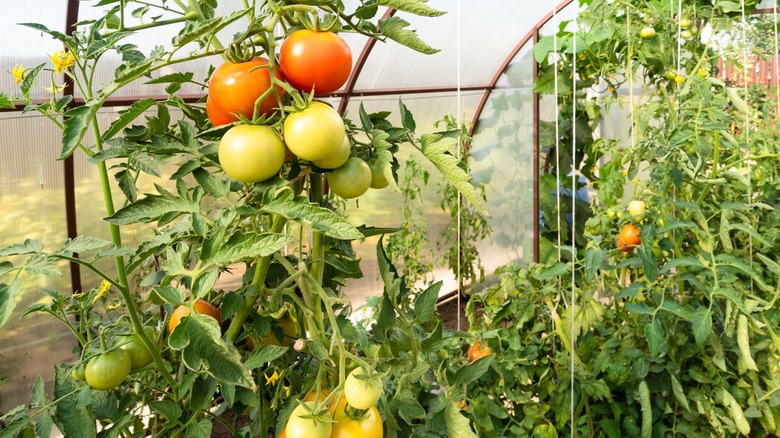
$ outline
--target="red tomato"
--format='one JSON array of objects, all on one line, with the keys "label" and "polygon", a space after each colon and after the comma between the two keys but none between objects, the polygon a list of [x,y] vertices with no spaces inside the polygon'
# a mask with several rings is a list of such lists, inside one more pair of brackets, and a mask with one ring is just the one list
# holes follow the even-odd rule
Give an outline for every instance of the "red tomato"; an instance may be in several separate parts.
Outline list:
[{"label": "red tomato", "polygon": [[[194,310],[198,313],[213,317],[221,326],[221,314],[218,308],[204,300],[199,300],[194,305]],[[179,324],[182,318],[190,314],[190,308],[186,305],[181,305],[175,309],[171,316],[169,323],[169,331],[172,332]]]},{"label": "red tomato", "polygon": [[317,95],[329,94],[336,91],[348,80],[352,66],[352,58],[351,51],[347,43],[339,36],[331,32],[319,32],[305,29],[292,32],[283,43],[280,49],[280,66],[286,80],[295,88],[306,93],[313,91]]},{"label": "red tomato", "polygon": [[[256,57],[249,61],[242,63],[227,62],[221,65],[213,72],[209,81],[209,97],[212,101],[214,108],[232,121],[238,121],[236,114],[240,113],[247,118],[252,118],[256,100],[271,88],[270,70],[267,66],[268,60],[260,57]],[[269,94],[261,103],[259,109],[259,115],[266,115],[271,113],[278,107],[277,94],[281,97],[284,93],[281,86],[276,86],[276,93]],[[279,72],[275,70],[276,77],[280,78]]]},{"label": "red tomato", "polygon": [[635,225],[631,224],[626,224],[622,229],[618,239],[617,243],[619,250],[623,252],[627,252],[632,251],[633,247],[638,246],[641,242],[640,235],[639,237],[640,231]]},{"label": "red tomato", "polygon": [[210,96],[208,96],[206,102],[205,108],[206,108],[207,115],[212,125],[216,127],[232,123],[237,119],[231,115],[222,113],[219,109],[216,108]]},{"label": "red tomato", "polygon": [[484,343],[478,341],[471,345],[467,352],[468,357],[470,362],[472,362],[478,359],[492,354],[492,351],[488,345]]},{"label": "red tomato", "polygon": [[376,407],[371,405],[365,415],[359,418],[352,417],[346,409],[347,403],[343,397],[333,413],[333,418],[334,422],[330,438],[382,438],[383,434],[382,419]]}]

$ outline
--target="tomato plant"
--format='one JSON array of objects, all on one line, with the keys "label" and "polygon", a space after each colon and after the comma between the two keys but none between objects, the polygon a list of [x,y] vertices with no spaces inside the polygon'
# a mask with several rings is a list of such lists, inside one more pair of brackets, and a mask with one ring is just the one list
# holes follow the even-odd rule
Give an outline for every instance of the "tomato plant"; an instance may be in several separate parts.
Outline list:
[{"label": "tomato plant", "polygon": [[364,194],[370,187],[372,180],[372,173],[368,164],[360,158],[356,157],[350,157],[345,164],[338,168],[327,173],[327,180],[331,191],[335,194],[344,198],[355,198]]},{"label": "tomato plant", "polygon": [[377,403],[383,392],[383,386],[381,378],[377,376],[369,376],[366,371],[360,368],[355,368],[347,377],[344,384],[344,397],[349,405],[357,409],[368,409]]},{"label": "tomato plant", "polygon": [[283,124],[283,131],[284,141],[291,152],[300,158],[309,161],[317,161],[329,159],[341,149],[344,141],[345,133],[344,123],[339,114],[330,106],[321,102],[312,102],[308,107],[300,111],[288,115]]},{"label": "tomato plant", "polygon": [[91,388],[98,390],[110,390],[122,383],[131,371],[132,362],[130,354],[123,349],[118,348],[111,351],[99,354],[89,360],[85,369],[85,379]]},{"label": "tomato plant", "polygon": [[376,407],[372,406],[362,415],[356,415],[351,412],[345,399],[342,399],[334,410],[333,417],[334,422],[330,438],[381,438],[384,436],[383,431],[382,419]]},{"label": "tomato plant", "polygon": [[238,125],[229,129],[221,139],[218,149],[218,157],[224,171],[232,178],[247,183],[252,183],[264,181],[272,177],[278,173],[284,164],[286,155],[286,148],[274,129],[268,126],[246,125]]},{"label": "tomato plant", "polygon": [[[281,96],[285,93],[281,86],[272,87],[271,72],[266,58],[256,57],[246,62],[226,62],[215,69],[210,78],[207,105],[208,111],[208,100],[211,100],[214,109],[212,123],[216,126],[227,120],[238,121],[238,113],[248,119],[252,119],[254,114],[256,101],[263,97],[258,107],[258,115],[270,115],[279,105],[277,96]],[[274,69],[274,76],[280,77],[278,73]]]},{"label": "tomato plant", "polygon": [[[221,313],[219,309],[210,303],[204,300],[198,300],[193,306],[194,310],[198,313],[212,317],[217,321],[218,325],[221,325]],[[173,332],[174,330],[180,323],[182,318],[189,315],[191,311],[189,305],[180,305],[175,309],[171,315],[168,327],[170,332]]]},{"label": "tomato plant", "polygon": [[325,95],[336,91],[348,80],[352,67],[352,55],[348,44],[336,33],[303,29],[289,34],[281,46],[279,54],[280,58],[280,66],[286,80],[295,88],[306,93],[313,91],[315,95]]},{"label": "tomato plant", "polygon": [[288,438],[329,438],[333,428],[331,415],[327,413],[322,413],[317,417],[311,417],[314,409],[316,408],[317,404],[313,402],[303,402],[292,411],[285,427],[285,433]]},{"label": "tomato plant", "polygon": [[489,355],[492,354],[492,351],[488,345],[480,341],[477,341],[469,347],[467,351],[467,355],[471,363],[476,360]]}]

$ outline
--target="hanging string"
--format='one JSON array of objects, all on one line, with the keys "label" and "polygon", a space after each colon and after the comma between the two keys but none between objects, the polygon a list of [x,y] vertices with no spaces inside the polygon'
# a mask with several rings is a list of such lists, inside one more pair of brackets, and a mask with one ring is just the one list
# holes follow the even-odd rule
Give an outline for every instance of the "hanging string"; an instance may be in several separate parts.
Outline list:
[{"label": "hanging string", "polygon": [[570,407],[571,437],[575,436],[575,421],[574,417],[575,401],[575,366],[574,355],[576,351],[575,328],[575,271],[576,263],[575,246],[576,224],[576,203],[578,167],[576,165],[576,142],[577,90],[577,40],[578,24],[577,20],[579,11],[575,11],[573,35],[573,49],[572,78],[573,84],[572,107],[572,152],[571,211],[571,290],[570,313],[570,334],[571,346],[570,377],[571,381],[570,388]]},{"label": "hanging string", "polygon": [[780,66],[780,58],[778,44],[778,10],[777,5],[778,1],[777,0],[773,2],[774,39],[774,49],[772,66],[772,70],[775,81],[776,93],[776,102],[777,108],[775,117],[780,119],[780,71],[777,70]]},{"label": "hanging string", "polygon": [[[741,0],[741,8],[743,31],[743,82],[744,100],[749,103],[748,76],[748,40],[747,36],[748,26],[745,8],[745,0]],[[748,185],[747,189],[748,205],[749,209],[752,205],[752,165],[750,159],[751,155],[750,132],[750,126],[749,111],[745,111],[745,124],[746,162],[748,173],[747,181]],[[753,241],[752,234],[749,234],[748,239],[750,266],[752,271],[753,265]],[[751,275],[750,280],[750,289],[752,294],[754,287],[753,279]]]},{"label": "hanging string", "polygon": [[[456,71],[457,87],[456,95],[457,99],[456,107],[457,111],[456,121],[457,125],[456,129],[459,131],[457,149],[457,158],[461,161],[461,153],[463,146],[463,141],[461,133],[462,120],[461,113],[461,0],[457,0],[456,23],[456,41],[457,53],[456,57],[457,67]],[[461,331],[461,284],[462,280],[461,275],[461,260],[462,254],[461,241],[462,231],[461,226],[462,212],[461,208],[462,198],[460,191],[458,191],[456,207],[457,209],[456,219],[457,235],[457,266],[456,270],[457,292],[457,330]]]}]

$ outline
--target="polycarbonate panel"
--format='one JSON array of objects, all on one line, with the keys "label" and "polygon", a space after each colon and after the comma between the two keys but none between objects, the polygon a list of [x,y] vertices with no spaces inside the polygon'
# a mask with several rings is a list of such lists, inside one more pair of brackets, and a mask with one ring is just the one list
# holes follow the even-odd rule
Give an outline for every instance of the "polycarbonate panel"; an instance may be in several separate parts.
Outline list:
[{"label": "polycarbonate panel", "polygon": [[[108,224],[104,219],[107,215],[102,193],[100,178],[97,166],[87,161],[86,155],[77,150],[74,154],[77,222],[79,234],[107,240],[111,240]],[[160,166],[161,178],[142,173],[137,182],[138,196],[142,198],[145,193],[157,193],[154,186],[155,182],[168,190],[175,192],[175,182],[168,178],[178,169],[172,165]],[[121,225],[122,245],[134,249],[153,236],[153,228],[146,224]],[[123,206],[126,200],[113,175],[120,169],[111,169],[119,160],[108,160],[108,166],[115,211]],[[102,132],[118,117],[118,112],[125,108],[103,108],[99,113],[99,122]],[[99,286],[101,278],[89,271],[82,270],[82,284],[85,290]],[[99,268],[110,275],[117,275],[113,259],[104,259],[95,263]],[[181,111],[169,108],[172,123],[181,117]],[[94,138],[89,130],[83,142],[87,145],[94,145]],[[141,117],[157,115],[154,108]]]},{"label": "polycarbonate panel", "polygon": [[538,21],[551,10],[551,2],[486,0],[476,1],[431,0],[427,3],[430,7],[447,12],[443,17],[420,17],[404,13],[396,14],[412,24],[408,27],[417,31],[422,40],[441,51],[433,55],[424,55],[393,42],[379,43],[375,45],[356,84],[356,90],[416,87],[456,86],[460,80],[461,86],[476,86],[488,84],[511,51]]},{"label": "polycarbonate panel", "polygon": [[[390,119],[393,124],[400,125],[398,106],[399,97],[414,116],[417,126],[418,135],[444,129],[443,125],[437,128],[433,125],[447,115],[457,116],[459,110],[464,121],[470,123],[470,119],[483,93],[470,92],[461,94],[460,99],[456,93],[434,93],[357,98],[350,101],[347,108],[347,116],[357,122],[359,109],[361,103],[368,113],[389,110],[394,111]],[[364,224],[381,227],[398,227],[403,220],[402,214],[402,196],[388,188],[380,190],[371,189],[357,201],[347,201],[347,211],[351,222],[356,225]],[[408,157],[414,159],[430,172],[431,178],[423,190],[426,219],[428,223],[427,237],[435,251],[435,242],[441,238],[441,234],[449,219],[449,214],[439,208],[441,198],[437,191],[442,179],[426,158],[407,144],[401,147],[399,161],[403,167]],[[361,260],[361,267],[364,272],[364,278],[350,282],[344,291],[356,307],[362,304],[366,298],[380,294],[383,286],[379,278],[376,254],[377,236],[354,244],[355,252]],[[440,266],[441,257],[434,253],[430,259],[434,264],[434,270],[428,280],[441,280],[446,282],[442,289],[442,293],[447,293],[458,287],[454,275],[445,267]],[[404,171],[399,170],[399,179]]]},{"label": "polycarbonate panel", "polygon": [[[0,247],[22,242],[26,238],[43,241],[44,250],[53,250],[60,247],[67,238],[65,212],[63,164],[55,160],[60,148],[60,131],[48,120],[36,114],[4,113],[0,115],[0,179],[0,209],[2,216],[0,223]],[[23,273],[20,278],[23,290],[17,298],[16,308],[6,325],[0,328],[0,412],[8,412],[11,408],[29,401],[31,388],[36,378],[42,375],[48,390],[52,388],[54,365],[76,359],[72,352],[77,342],[59,321],[48,315],[36,314],[21,318],[22,312],[32,304],[47,301],[40,289],[53,289],[68,295],[71,287],[68,263],[60,263],[62,277],[49,277]],[[11,258],[15,265],[21,258]],[[10,281],[7,276],[2,282]]]},{"label": "polycarbonate panel", "polygon": [[[0,59],[0,92],[15,96],[20,96],[19,87],[11,73],[15,65],[19,64],[28,69],[44,63],[51,69],[51,55],[55,52],[62,49],[62,44],[42,32],[23,26],[18,23],[40,23],[52,30],[64,32],[67,1],[39,0],[28,0],[23,2],[4,2],[0,16],[0,39],[3,43]],[[50,86],[49,72],[42,72],[39,80],[42,85],[31,90],[32,99],[48,98],[49,94],[42,88]],[[62,84],[62,75],[54,77],[58,83]]]},{"label": "polycarbonate panel", "polygon": [[486,185],[487,204],[490,215],[489,222],[493,230],[492,242],[482,242],[479,246],[487,272],[492,272],[495,268],[513,260],[532,262],[534,221],[533,206],[533,103],[534,95],[532,91],[533,69],[530,41],[517,55],[510,64],[500,82],[508,85],[492,92],[478,121],[474,137],[471,167],[474,183]]}]

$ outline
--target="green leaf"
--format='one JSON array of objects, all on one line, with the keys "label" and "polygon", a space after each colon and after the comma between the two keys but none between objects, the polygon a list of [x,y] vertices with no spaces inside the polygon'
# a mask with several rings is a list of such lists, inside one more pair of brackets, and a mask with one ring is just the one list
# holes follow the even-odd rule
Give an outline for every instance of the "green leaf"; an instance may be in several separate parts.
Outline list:
[{"label": "green leaf", "polygon": [[682,386],[678,380],[674,375],[670,374],[670,379],[673,392],[675,397],[682,407],[686,410],[690,412],[690,409],[688,401]]},{"label": "green leaf", "polygon": [[450,151],[457,150],[457,139],[449,137],[445,137],[439,134],[427,134],[422,137],[421,141],[422,143],[421,150],[424,156],[429,159],[449,183],[454,187],[480,211],[484,216],[489,216],[487,210],[480,200],[480,198],[475,188],[470,182],[472,177],[463,170],[458,159]]},{"label": "green leaf", "polygon": [[60,367],[55,368],[55,376],[53,392],[54,399],[58,399],[54,421],[64,436],[71,436],[81,438],[94,438],[97,436],[96,421],[92,415],[86,403],[80,403],[78,396],[71,394],[78,389],[77,383],[71,378],[70,373],[66,368]]},{"label": "green leaf", "polygon": [[161,195],[148,195],[144,198],[137,201],[122,208],[105,220],[117,225],[123,225],[140,222],[149,222],[160,218],[161,216],[173,213],[192,213],[199,212],[199,206],[195,203],[191,201],[163,191]]},{"label": "green leaf", "polygon": [[566,263],[561,262],[557,262],[546,269],[539,274],[538,274],[536,278],[541,281],[551,278],[559,277],[565,274],[570,272],[569,267]]},{"label": "green leaf", "polygon": [[20,266],[27,272],[52,276],[61,276],[62,274],[60,270],[57,266],[54,260],[40,254],[35,254],[28,259],[25,264]]},{"label": "green leaf", "polygon": [[287,347],[272,345],[262,345],[260,348],[248,354],[245,362],[245,366],[250,369],[255,369],[263,366],[284,355],[288,351]]},{"label": "green leaf", "polygon": [[93,108],[87,104],[70,109],[64,113],[65,119],[63,126],[62,147],[59,155],[56,159],[62,160],[70,156],[80,143],[88,127],[93,115]]},{"label": "green leaf", "polygon": [[174,83],[182,83],[193,82],[194,73],[190,72],[178,72],[161,76],[157,78],[148,81],[144,84],[151,84]]},{"label": "green leaf", "polygon": [[276,198],[262,207],[262,211],[280,215],[290,220],[297,220],[317,231],[321,232],[327,236],[342,240],[356,240],[364,237],[347,218],[311,202],[305,196],[295,196],[291,190],[285,190]]},{"label": "green leaf", "polygon": [[418,401],[408,396],[402,396],[395,399],[392,403],[398,408],[398,414],[406,423],[410,425],[414,424],[415,420],[425,419],[426,413],[424,409]]},{"label": "green leaf", "polygon": [[376,3],[381,6],[386,6],[386,7],[422,16],[433,17],[444,15],[445,12],[433,9],[425,4],[426,0],[378,0]]},{"label": "green leaf", "polygon": [[90,237],[88,236],[82,235],[67,241],[66,242],[60,251],[68,253],[80,253],[88,251],[100,249],[113,244],[109,241]]},{"label": "green leaf", "polygon": [[435,312],[436,305],[443,282],[442,281],[438,281],[419,294],[415,299],[413,309],[414,307],[415,317],[416,321],[421,324],[429,322]]},{"label": "green leaf", "polygon": [[660,351],[664,341],[664,332],[659,320],[654,318],[651,323],[645,324],[644,329],[645,335],[651,355],[657,356]]},{"label": "green leaf", "polygon": [[164,400],[160,401],[150,401],[149,406],[150,408],[161,415],[169,422],[177,422],[182,414],[182,410],[180,406],[176,403],[171,401]]},{"label": "green leaf", "polygon": [[111,123],[108,129],[103,133],[101,137],[103,141],[107,141],[111,139],[130,123],[145,112],[152,106],[156,104],[155,99],[149,98],[145,98],[135,102],[128,108],[118,112],[119,118]]},{"label": "green leaf", "polygon": [[177,306],[183,303],[185,299],[185,291],[181,289],[170,286],[156,286],[153,290],[156,294],[166,302],[174,306]]},{"label": "green leaf", "polygon": [[644,303],[626,303],[625,305],[626,309],[635,314],[642,315],[652,315],[655,311]]},{"label": "green leaf", "polygon": [[235,234],[223,245],[219,249],[214,255],[213,260],[220,265],[227,265],[236,262],[248,259],[253,259],[270,255],[283,248],[292,241],[293,237],[285,234],[269,233],[262,233],[260,234]]},{"label": "green leaf", "polygon": [[410,23],[399,17],[393,16],[379,20],[379,29],[382,34],[398,43],[421,53],[428,54],[433,54],[439,52],[439,49],[435,49],[424,43],[414,31],[407,29]]},{"label": "green leaf", "polygon": [[647,384],[644,380],[639,384],[638,393],[642,416],[642,427],[641,434],[642,438],[651,438],[652,434],[652,423],[653,419],[652,412],[652,407],[649,389]]},{"label": "green leaf", "polygon": [[728,254],[718,254],[715,259],[717,263],[721,268],[732,269],[739,271],[751,278],[755,285],[765,292],[774,293],[774,288],[770,286],[764,281],[763,277],[754,271],[751,267],[744,259]]},{"label": "green leaf", "polygon": [[445,419],[447,431],[447,436],[450,438],[477,438],[478,435],[473,430],[469,419],[463,415],[457,405],[453,401],[446,404],[445,413]]},{"label": "green leaf", "polygon": [[737,428],[741,434],[748,436],[750,435],[751,429],[743,410],[739,403],[735,399],[728,390],[720,387],[724,406],[725,406],[729,409],[729,413]]},{"label": "green leaf", "polygon": [[17,279],[9,284],[0,283],[0,329],[4,326],[10,318],[17,305],[17,297],[20,293],[19,280]]},{"label": "green leaf", "polygon": [[606,259],[607,255],[606,251],[599,249],[591,248],[587,248],[585,256],[585,274],[587,279],[593,279],[601,267],[602,263]]},{"label": "green leaf", "polygon": [[137,189],[135,183],[135,179],[129,171],[125,169],[120,171],[115,174],[115,178],[117,181],[120,188],[127,199],[132,203],[137,202]]},{"label": "green leaf", "polygon": [[647,285],[644,282],[636,281],[629,286],[624,288],[616,295],[615,299],[627,298],[631,298],[635,296],[639,292],[647,289]]},{"label": "green leaf", "polygon": [[184,318],[170,336],[169,341],[171,348],[182,351],[182,359],[188,368],[196,372],[205,371],[215,379],[224,381],[253,389],[254,385],[250,371],[241,362],[241,356],[234,346],[224,341],[221,336],[221,330],[215,319],[208,316],[194,312]]},{"label": "green leaf", "polygon": [[0,108],[5,109],[11,109],[15,108],[14,99],[6,93],[0,92]]},{"label": "green leaf", "polygon": [[186,432],[186,436],[189,438],[209,438],[212,436],[213,420],[207,418],[200,421],[196,423],[192,423],[187,427]]},{"label": "green leaf", "polygon": [[38,376],[35,381],[33,385],[31,397],[31,401],[34,403],[42,404],[42,405],[46,404],[46,393],[45,389],[44,382],[41,376]]},{"label": "green leaf", "polygon": [[399,99],[399,112],[401,119],[402,126],[409,131],[413,132],[416,131],[416,123],[414,119],[413,115],[408,109],[406,105]]},{"label": "green leaf", "polygon": [[33,68],[25,71],[25,76],[20,85],[20,89],[25,99],[30,99],[30,92],[37,82],[39,76],[46,64],[41,64]]},{"label": "green leaf", "polygon": [[689,267],[702,268],[703,266],[700,260],[696,257],[688,256],[690,257],[677,258],[673,259],[666,263],[663,267],[658,273],[664,275],[672,269],[680,267]]},{"label": "green leaf", "polygon": [[0,249],[0,257],[10,256],[17,255],[22,255],[41,252],[42,250],[42,242],[38,241],[39,240],[26,239],[23,243],[19,244],[13,244],[6,247]]},{"label": "green leaf", "polygon": [[486,373],[494,359],[495,354],[490,354],[474,361],[464,366],[457,370],[453,378],[449,382],[450,386],[467,385],[475,381]]},{"label": "green leaf", "polygon": [[750,235],[754,241],[758,242],[767,247],[772,247],[772,243],[766,240],[761,234],[757,232],[754,228],[742,223],[736,223],[730,225],[728,229],[740,231]]},{"label": "green leaf", "polygon": [[750,335],[747,317],[745,314],[740,314],[738,318],[737,331],[737,341],[739,348],[741,358],[747,369],[755,371],[759,371],[750,351],[749,334]]},{"label": "green leaf", "polygon": [[213,290],[215,284],[218,279],[219,275],[218,269],[210,269],[196,278],[191,287],[191,293],[195,299],[200,299],[204,297]]},{"label": "green leaf", "polygon": [[697,345],[702,346],[712,331],[712,320],[709,308],[705,307],[700,307],[694,312],[692,320],[692,327]]},{"label": "green leaf", "polygon": [[229,181],[223,180],[215,176],[203,168],[197,168],[192,173],[199,185],[211,196],[218,198],[227,196],[230,192],[230,185]]},{"label": "green leaf", "polygon": [[36,418],[34,427],[37,437],[48,437],[52,436],[52,426],[53,420],[51,416],[48,411],[43,411],[43,413]]}]

